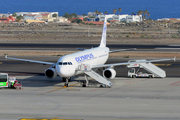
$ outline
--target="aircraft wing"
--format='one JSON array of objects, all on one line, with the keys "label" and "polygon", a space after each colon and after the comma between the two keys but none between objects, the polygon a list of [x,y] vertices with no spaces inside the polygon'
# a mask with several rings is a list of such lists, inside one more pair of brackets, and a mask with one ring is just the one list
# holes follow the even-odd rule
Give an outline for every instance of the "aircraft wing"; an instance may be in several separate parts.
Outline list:
[{"label": "aircraft wing", "polygon": [[143,63],[156,62],[165,61],[174,60],[175,62],[175,58],[171,58],[173,59],[164,59],[150,60],[146,60],[135,62],[131,62],[117,63],[110,64],[98,65],[93,65],[92,68],[98,68],[107,67],[111,67],[123,65],[134,64],[139,63]]},{"label": "aircraft wing", "polygon": [[57,63],[46,62],[40,61],[31,60],[25,59],[14,58],[8,57],[7,56],[6,54],[5,59],[9,59],[23,61],[30,62],[43,64],[48,65],[52,65]]},{"label": "aircraft wing", "polygon": [[136,50],[136,48],[131,48],[133,49],[121,49],[109,51],[109,53],[117,52],[130,50]]}]

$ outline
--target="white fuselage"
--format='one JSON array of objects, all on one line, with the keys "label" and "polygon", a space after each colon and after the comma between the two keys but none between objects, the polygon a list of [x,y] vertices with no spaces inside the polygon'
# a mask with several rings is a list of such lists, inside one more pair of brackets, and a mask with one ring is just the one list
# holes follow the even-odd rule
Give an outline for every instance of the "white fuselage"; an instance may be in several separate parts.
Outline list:
[{"label": "white fuselage", "polygon": [[92,66],[93,65],[100,65],[105,64],[109,56],[109,48],[107,47],[98,47],[94,48],[86,50],[71,54],[67,55],[64,56],[59,59],[56,64],[56,71],[59,76],[64,77],[70,77],[76,75],[81,74],[84,72],[78,70],[78,66],[82,64],[87,64]]}]

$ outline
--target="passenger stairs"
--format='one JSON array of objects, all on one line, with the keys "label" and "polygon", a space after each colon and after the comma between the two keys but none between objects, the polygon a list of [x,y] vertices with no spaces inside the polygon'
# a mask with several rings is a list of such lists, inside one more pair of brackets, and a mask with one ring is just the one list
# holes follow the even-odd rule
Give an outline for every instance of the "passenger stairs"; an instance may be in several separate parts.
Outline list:
[{"label": "passenger stairs", "polygon": [[[131,64],[126,67],[130,68],[134,67],[138,67],[142,68],[155,75],[155,77],[159,77],[163,78],[166,77],[166,72],[162,69],[153,64],[149,62],[145,63],[147,62],[143,63],[141,63]],[[144,60],[131,60],[129,61],[127,62],[137,62],[146,61]]]},{"label": "passenger stairs", "polygon": [[112,87],[112,83],[108,80],[97,73],[94,71],[92,70],[84,73],[88,75],[100,83],[104,84],[110,87],[111,85]]},{"label": "passenger stairs", "polygon": [[90,65],[85,64],[79,65],[78,69],[79,68],[78,70],[80,71],[84,71],[84,73],[94,79],[100,83],[101,83],[109,87],[110,87],[114,84],[110,83],[112,82],[108,80],[94,71],[92,70]]}]

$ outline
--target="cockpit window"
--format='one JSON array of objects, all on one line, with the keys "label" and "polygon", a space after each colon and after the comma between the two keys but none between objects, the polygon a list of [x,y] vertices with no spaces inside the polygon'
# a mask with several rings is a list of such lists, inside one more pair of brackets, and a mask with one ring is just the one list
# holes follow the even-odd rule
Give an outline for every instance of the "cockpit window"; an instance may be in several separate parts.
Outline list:
[{"label": "cockpit window", "polygon": [[68,62],[68,65],[72,65],[72,63],[70,62]]},{"label": "cockpit window", "polygon": [[59,62],[59,65],[72,65],[72,63],[70,62]]},{"label": "cockpit window", "polygon": [[67,65],[67,62],[63,62],[63,65]]}]

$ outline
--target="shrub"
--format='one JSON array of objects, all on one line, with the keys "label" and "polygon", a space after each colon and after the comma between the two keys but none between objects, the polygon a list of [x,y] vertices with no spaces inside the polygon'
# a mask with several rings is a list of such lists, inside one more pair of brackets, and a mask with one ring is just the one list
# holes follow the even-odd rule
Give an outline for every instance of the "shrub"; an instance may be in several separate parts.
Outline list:
[{"label": "shrub", "polygon": [[130,35],[126,35],[126,37],[130,37]]},{"label": "shrub", "polygon": [[180,36],[176,35],[172,35],[173,38],[178,38]]},{"label": "shrub", "polygon": [[145,35],[141,35],[141,37],[145,37]]},{"label": "shrub", "polygon": [[129,58],[130,56],[129,55],[125,55],[124,58]]}]

